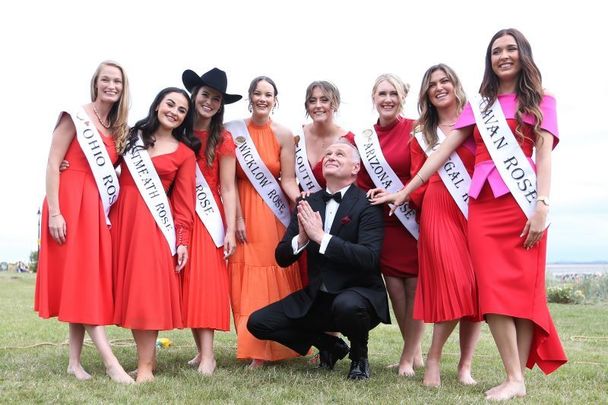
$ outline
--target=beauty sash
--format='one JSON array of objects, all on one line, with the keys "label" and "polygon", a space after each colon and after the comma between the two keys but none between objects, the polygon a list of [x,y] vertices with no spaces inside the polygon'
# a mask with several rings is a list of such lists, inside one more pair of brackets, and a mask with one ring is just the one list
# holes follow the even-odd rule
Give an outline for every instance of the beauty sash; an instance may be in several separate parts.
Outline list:
[{"label": "beauty sash", "polygon": [[289,224],[290,220],[289,203],[279,184],[263,162],[247,129],[245,121],[241,120],[235,120],[224,124],[225,129],[231,133],[236,145],[236,156],[241,167],[256,190],[266,204],[286,228]]},{"label": "beauty sash", "polygon": [[[391,193],[395,193],[401,190],[404,186],[396,174],[386,160],[379,144],[378,137],[374,129],[365,129],[361,135],[356,135],[354,139],[361,156],[362,161],[369,175],[376,187],[385,189]],[[419,236],[419,228],[416,219],[416,211],[406,203],[396,208],[394,212],[396,216],[413,237],[417,240]]]},{"label": "beauty sash", "polygon": [[304,191],[310,191],[311,193],[322,190],[315,177],[307,156],[306,143],[303,128],[302,129],[302,133],[299,137],[299,141],[295,144],[295,171],[300,185]]},{"label": "beauty sash", "polygon": [[112,204],[117,200],[120,189],[115,169],[106,148],[101,135],[82,106],[71,112],[66,111],[71,117],[76,129],[76,136],[79,144],[91,168],[104,209],[106,224],[110,227],[109,211]]},{"label": "beauty sash", "polygon": [[470,103],[478,129],[486,147],[497,169],[508,188],[527,218],[531,217],[535,210],[537,194],[536,174],[529,161],[517,141],[507,122],[499,102],[496,100],[492,106],[484,111],[488,103],[487,99],[477,95]]},{"label": "beauty sash", "polygon": [[[438,171],[439,176],[453,199],[463,214],[465,218],[468,218],[468,201],[469,197],[468,193],[471,183],[471,178],[458,154],[454,151],[444,163]],[[438,126],[437,128],[438,142],[432,148],[428,146],[421,131],[417,127],[415,133],[415,137],[426,155],[429,156],[436,150],[447,137]]]},{"label": "beauty sash", "polygon": [[157,225],[165,237],[173,256],[176,252],[176,242],[175,229],[169,202],[161,181],[147,151],[143,147],[143,142],[139,133],[138,139],[134,147],[124,153],[124,160],[138,189]]},{"label": "beauty sash", "polygon": [[211,189],[203,175],[197,163],[196,166],[196,212],[201,221],[209,233],[217,248],[223,246],[224,242],[225,231],[223,222],[219,207],[214,197]]}]

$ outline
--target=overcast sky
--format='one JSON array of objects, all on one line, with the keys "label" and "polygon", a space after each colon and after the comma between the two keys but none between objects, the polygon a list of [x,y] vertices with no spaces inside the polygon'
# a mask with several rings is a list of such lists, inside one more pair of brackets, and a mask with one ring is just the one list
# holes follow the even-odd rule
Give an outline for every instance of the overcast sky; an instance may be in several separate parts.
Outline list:
[{"label": "overcast sky", "polygon": [[[608,92],[605,14],[596,1],[557,2],[553,1],[379,1],[192,1],[19,1],[3,2],[0,6],[0,37],[2,41],[0,115],[2,127],[0,138],[0,261],[25,260],[36,247],[38,210],[44,196],[45,169],[52,130],[61,108],[89,102],[89,81],[99,61],[112,58],[124,65],[132,86],[131,124],[144,116],[158,90],[168,86],[181,86],[181,72],[188,67],[200,74],[216,66],[228,72],[228,92],[245,94],[251,78],[263,74],[275,79],[279,92],[279,107],[272,119],[293,128],[305,121],[303,104],[306,86],[313,80],[330,80],[339,87],[343,100],[337,119],[344,128],[356,131],[375,122],[370,93],[376,76],[391,71],[413,86],[406,100],[406,116],[417,117],[416,103],[422,74],[429,66],[443,61],[456,70],[469,96],[477,92],[482,77],[485,49],[492,35],[501,28],[516,27],[529,39],[546,88],[557,96],[561,142],[553,154],[553,175],[551,197],[552,222],[549,238],[549,261],[581,261],[608,260],[608,182],[605,177],[608,148],[607,97]],[[227,107],[226,120],[248,116],[246,100]]]}]

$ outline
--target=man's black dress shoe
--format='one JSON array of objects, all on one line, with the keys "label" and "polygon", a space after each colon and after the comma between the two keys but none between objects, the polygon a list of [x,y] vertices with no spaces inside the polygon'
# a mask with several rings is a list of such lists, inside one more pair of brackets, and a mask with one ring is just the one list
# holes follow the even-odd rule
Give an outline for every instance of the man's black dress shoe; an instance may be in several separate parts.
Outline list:
[{"label": "man's black dress shoe", "polygon": [[333,370],[335,363],[339,360],[343,359],[349,352],[349,346],[341,338],[336,338],[336,340],[331,347],[325,350],[320,350],[319,355],[319,368],[325,368],[323,369]]},{"label": "man's black dress shoe", "polygon": [[353,380],[358,380],[369,379],[370,377],[369,363],[367,358],[361,358],[358,360],[352,360],[349,373],[347,378]]}]

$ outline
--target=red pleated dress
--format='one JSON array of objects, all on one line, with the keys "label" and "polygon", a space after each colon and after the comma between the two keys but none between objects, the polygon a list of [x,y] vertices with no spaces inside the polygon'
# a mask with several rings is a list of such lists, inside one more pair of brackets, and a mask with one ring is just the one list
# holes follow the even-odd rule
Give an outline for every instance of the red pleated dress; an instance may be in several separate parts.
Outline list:
[{"label": "red pleated dress", "polygon": [[[183,279],[183,293],[182,308],[185,327],[210,329],[226,331],[230,330],[230,316],[229,283],[226,260],[224,259],[223,246],[217,247],[205,226],[195,211],[189,262],[184,270]],[[225,156],[235,156],[235,145],[229,132],[222,132],[222,142],[217,146],[214,160],[212,166],[208,166],[205,152],[208,140],[208,131],[194,131],[195,135],[201,140],[202,145],[196,161],[212,191],[213,196],[224,219],[224,214],[220,192],[220,159]]]},{"label": "red pleated dress", "polygon": [[[183,327],[180,276],[175,270],[177,257],[172,256],[168,243],[155,221],[138,189],[128,168],[123,161],[120,176],[121,193],[111,212],[112,230],[114,288],[115,294],[115,304],[114,323],[125,328],[141,330],[169,330]],[[180,142],[175,152],[152,157],[152,161],[166,192],[170,189],[169,200],[175,226],[177,245],[188,245],[193,221],[195,197],[195,156],[193,151]]]},{"label": "red pleated dress", "polygon": [[[474,272],[468,247],[467,228],[467,221],[438,174],[434,173],[429,179],[423,194],[416,194],[412,203],[421,208],[420,221],[420,236],[418,242],[419,272],[415,298],[413,318],[428,323],[434,323],[465,318],[472,320],[479,320],[477,290]],[[474,145],[472,141],[462,145],[456,150],[470,175],[473,171],[474,161]],[[415,138],[411,143],[412,159],[412,176],[418,172],[426,160],[426,155]]]},{"label": "red pleated dress", "polygon": [[[536,364],[547,375],[565,363],[567,359],[547,306],[545,283],[547,230],[539,243],[528,250],[523,247],[524,238],[520,237],[527,220],[525,215],[505,185],[493,164],[476,125],[473,132],[476,145],[475,169],[470,192],[468,231],[471,256],[478,286],[480,315],[497,314],[532,320],[534,324],[534,333],[527,365],[530,369]],[[554,147],[558,141],[555,99],[545,94],[540,106],[543,116],[541,128],[554,135]],[[516,96],[511,93],[497,96],[511,130],[515,133],[517,123],[514,118],[517,105]],[[523,132],[527,139],[515,136],[527,157],[532,157],[534,136],[531,125],[532,117],[524,116]],[[461,128],[476,124],[468,103],[454,128]]]},{"label": "red pleated dress", "polygon": [[[106,223],[104,210],[92,171],[75,135],[69,146],[64,159],[70,162],[70,168],[60,173],[59,198],[60,210],[65,220],[67,232],[66,243],[60,245],[53,240],[48,229],[49,212],[46,198],[43,203],[41,228],[41,242],[36,280],[35,301],[34,308],[42,318],[58,317],[59,321],[95,325],[107,325],[113,323],[114,300],[112,288],[112,251],[110,231]],[[102,134],[102,139],[112,162],[116,162],[118,158],[113,139]]]},{"label": "red pleated dress", "polygon": [[[396,217],[388,215],[390,210],[388,205],[383,205],[384,217],[384,239],[380,259],[380,267],[383,275],[400,278],[417,277],[418,271],[417,241]],[[388,163],[404,185],[411,180],[410,169],[411,161],[410,142],[414,121],[400,116],[395,122],[385,127],[375,123],[374,127],[377,134],[381,149]],[[376,187],[362,164],[357,180],[357,186],[365,191]],[[354,137],[351,133],[344,137],[354,144]]]}]

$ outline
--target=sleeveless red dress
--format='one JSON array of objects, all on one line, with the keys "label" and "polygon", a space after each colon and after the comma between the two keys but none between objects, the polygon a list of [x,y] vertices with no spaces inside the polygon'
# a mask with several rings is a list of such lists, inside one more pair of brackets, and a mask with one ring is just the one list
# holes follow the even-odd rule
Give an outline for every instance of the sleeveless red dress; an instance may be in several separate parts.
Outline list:
[{"label": "sleeveless red dress", "polygon": [[[436,173],[429,178],[423,193],[415,195],[412,202],[417,207],[422,207],[420,211],[420,235],[418,243],[419,271],[415,297],[413,318],[428,323],[434,323],[465,318],[479,321],[477,289],[476,281],[468,246],[467,231],[467,221],[441,179],[440,175]],[[412,158],[412,177],[418,172],[428,157],[414,137],[411,144]],[[470,175],[473,171],[474,161],[474,145],[464,143],[456,151]]]},{"label": "sleeveless red dress", "polygon": [[[92,171],[75,135],[69,146],[64,159],[70,162],[70,168],[60,173],[59,198],[60,209],[66,223],[67,233],[66,242],[62,245],[57,244],[52,238],[48,229],[49,212],[46,198],[43,203],[41,228],[41,241],[36,279],[35,301],[34,308],[42,318],[58,317],[59,321],[95,325],[107,325],[113,323],[114,299],[112,288],[112,251],[110,231],[106,223],[104,210]],[[118,158],[113,139],[102,134],[102,140],[113,164]]]}]

